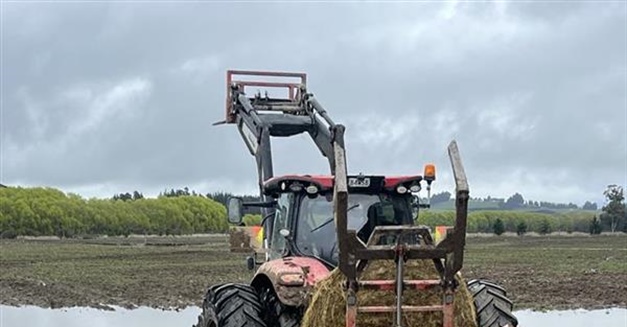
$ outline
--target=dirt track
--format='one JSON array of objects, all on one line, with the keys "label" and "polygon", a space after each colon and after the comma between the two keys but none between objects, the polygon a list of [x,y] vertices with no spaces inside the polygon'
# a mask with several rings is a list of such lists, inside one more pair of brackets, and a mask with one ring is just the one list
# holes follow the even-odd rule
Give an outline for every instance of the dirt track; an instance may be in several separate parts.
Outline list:
[{"label": "dirt track", "polygon": [[[204,291],[208,285],[226,281],[247,281],[252,275],[245,269],[244,254],[234,254],[226,251],[226,239],[222,236],[209,237],[128,239],[73,240],[16,240],[0,242],[0,302],[9,305],[31,304],[46,307],[88,306],[105,308],[109,305],[119,305],[127,307],[146,306],[161,308],[183,308],[190,305],[200,305]],[[515,304],[515,310],[524,309],[627,307],[627,235],[597,237],[579,236],[532,237],[469,237],[463,272],[465,279],[480,278],[492,280],[504,286]]]}]

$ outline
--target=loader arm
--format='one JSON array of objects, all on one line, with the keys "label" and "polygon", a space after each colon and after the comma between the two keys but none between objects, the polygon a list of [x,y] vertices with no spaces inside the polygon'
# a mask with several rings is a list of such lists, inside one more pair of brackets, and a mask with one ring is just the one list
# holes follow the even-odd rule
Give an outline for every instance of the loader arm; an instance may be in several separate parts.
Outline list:
[{"label": "loader arm", "polygon": [[[227,89],[225,120],[214,124],[235,124],[251,155],[255,156],[258,173],[258,184],[261,199],[265,202],[272,201],[263,191],[263,183],[274,176],[271,137],[288,137],[304,133],[309,135],[318,149],[327,160],[332,174],[335,170],[335,159],[331,134],[336,125],[328,115],[326,111],[311,93],[307,93],[306,82],[306,74],[302,73],[274,72],[229,70],[226,77]],[[263,95],[259,92],[251,96],[247,91],[251,88],[262,88],[267,92]],[[262,208],[264,217],[274,214],[274,207]],[[269,96],[268,91],[287,91],[285,96]],[[272,232],[272,221],[270,218],[264,229]]]}]

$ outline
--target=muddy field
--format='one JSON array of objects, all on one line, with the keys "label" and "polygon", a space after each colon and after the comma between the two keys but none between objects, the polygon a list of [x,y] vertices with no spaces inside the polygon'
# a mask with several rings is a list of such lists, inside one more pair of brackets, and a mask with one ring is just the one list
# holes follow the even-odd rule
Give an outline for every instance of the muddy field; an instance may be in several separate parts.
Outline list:
[{"label": "muddy field", "polygon": [[[45,307],[89,306],[107,309],[110,304],[127,307],[146,306],[161,308],[183,308],[190,305],[200,305],[204,291],[209,284],[227,281],[248,281],[253,274],[245,269],[245,254],[229,253],[225,235],[185,237],[116,238],[85,240],[0,240],[0,303],[10,305],[30,304]],[[515,310],[528,308],[542,310],[547,309],[627,307],[627,235],[593,237],[580,236],[468,237],[463,275],[466,279],[479,278],[492,280],[504,286],[515,303]]]}]

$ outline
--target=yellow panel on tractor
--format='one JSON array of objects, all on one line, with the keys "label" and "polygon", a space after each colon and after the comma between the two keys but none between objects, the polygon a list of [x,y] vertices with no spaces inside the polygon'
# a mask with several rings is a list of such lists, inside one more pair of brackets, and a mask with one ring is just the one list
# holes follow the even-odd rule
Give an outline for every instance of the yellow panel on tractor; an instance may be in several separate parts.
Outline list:
[{"label": "yellow panel on tractor", "polygon": [[447,233],[452,232],[453,228],[452,226],[435,226],[434,240],[435,244],[437,244],[447,236]]}]

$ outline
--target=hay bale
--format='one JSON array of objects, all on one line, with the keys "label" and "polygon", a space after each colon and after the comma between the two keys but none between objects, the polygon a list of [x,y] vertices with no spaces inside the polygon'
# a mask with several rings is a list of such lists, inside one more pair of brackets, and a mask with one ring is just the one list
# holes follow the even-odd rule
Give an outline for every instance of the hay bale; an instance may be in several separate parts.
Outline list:
[{"label": "hay bale", "polygon": [[250,244],[250,236],[248,232],[247,232],[245,228],[230,228],[229,233],[230,252],[247,252],[252,251]]},{"label": "hay bale", "polygon": [[[313,291],[305,314],[301,323],[301,327],[345,327],[345,318],[346,298],[343,286],[346,280],[342,273],[338,269],[334,269],[328,277],[318,282]],[[472,296],[469,291],[463,279],[459,273],[456,278],[460,285],[457,289],[454,300],[455,306],[454,313],[455,327],[477,327],[476,318]],[[441,288],[437,287],[430,290],[419,291],[414,289],[406,289],[403,294],[403,305],[430,305],[441,304],[442,298]],[[403,312],[403,326],[412,327],[442,327],[442,312]],[[394,280],[396,268],[392,260],[371,261],[363,272],[360,279],[367,280]],[[395,306],[395,291],[366,290],[362,289],[357,292],[358,306],[382,305]],[[439,279],[438,274],[431,260],[409,260],[405,267],[405,279]],[[395,313],[357,313],[357,327],[384,327],[392,326],[395,319]]]}]

